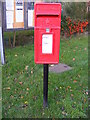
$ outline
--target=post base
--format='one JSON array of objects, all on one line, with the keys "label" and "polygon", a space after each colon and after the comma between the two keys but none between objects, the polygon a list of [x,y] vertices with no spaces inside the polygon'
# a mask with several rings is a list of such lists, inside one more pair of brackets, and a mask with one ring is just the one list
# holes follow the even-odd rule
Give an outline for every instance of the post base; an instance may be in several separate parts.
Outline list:
[{"label": "post base", "polygon": [[48,108],[48,103],[44,101],[43,102],[43,106],[44,108]]}]

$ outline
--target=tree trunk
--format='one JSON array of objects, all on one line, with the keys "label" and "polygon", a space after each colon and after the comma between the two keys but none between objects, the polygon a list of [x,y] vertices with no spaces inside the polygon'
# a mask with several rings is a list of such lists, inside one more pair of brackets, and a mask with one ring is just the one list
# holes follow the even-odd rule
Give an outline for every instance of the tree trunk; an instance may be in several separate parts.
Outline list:
[{"label": "tree trunk", "polygon": [[15,47],[16,35],[16,31],[14,31],[14,35],[13,42],[13,47]]},{"label": "tree trunk", "polygon": [[12,47],[11,38],[9,35],[9,46]]},{"label": "tree trunk", "polygon": [[11,36],[9,32],[8,34],[9,42],[9,46],[12,47]]}]

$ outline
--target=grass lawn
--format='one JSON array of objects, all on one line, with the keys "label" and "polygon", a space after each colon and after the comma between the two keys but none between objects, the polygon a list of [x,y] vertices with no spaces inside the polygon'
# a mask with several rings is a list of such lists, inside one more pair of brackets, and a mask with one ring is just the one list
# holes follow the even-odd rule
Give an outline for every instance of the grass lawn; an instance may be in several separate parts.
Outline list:
[{"label": "grass lawn", "polygon": [[[1,108],[2,104],[2,70],[1,59],[0,61],[0,120],[2,117],[2,106]],[[1,55],[1,54],[0,53],[0,55]]]},{"label": "grass lawn", "polygon": [[71,39],[67,39],[67,40],[61,38],[60,60],[60,63],[64,63],[72,67],[73,69],[69,71],[58,74],[54,73],[49,73],[48,92],[48,108],[44,109],[43,108],[43,65],[35,65],[34,62],[34,45],[30,45],[30,44],[24,46],[20,46],[12,49],[6,49],[6,63],[3,67],[2,76],[3,76],[2,81],[2,90],[3,98],[2,102],[3,102],[2,110],[3,118],[87,118],[88,110],[88,37],[83,35],[82,36],[72,37]]}]

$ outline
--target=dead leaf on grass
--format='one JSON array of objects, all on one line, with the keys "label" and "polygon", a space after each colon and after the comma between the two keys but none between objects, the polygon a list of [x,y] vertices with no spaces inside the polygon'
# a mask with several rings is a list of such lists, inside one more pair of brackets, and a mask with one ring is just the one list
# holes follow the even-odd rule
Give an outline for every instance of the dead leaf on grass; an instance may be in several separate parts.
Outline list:
[{"label": "dead leaf on grass", "polygon": [[26,104],[28,104],[28,101],[23,102]]},{"label": "dead leaf on grass", "polygon": [[88,95],[88,92],[85,93]]},{"label": "dead leaf on grass", "polygon": [[84,103],[86,103],[86,99],[84,97]]},{"label": "dead leaf on grass", "polygon": [[73,61],[75,61],[75,58],[73,58]]},{"label": "dead leaf on grass", "polygon": [[78,48],[76,45],[76,50]]},{"label": "dead leaf on grass", "polygon": [[68,86],[68,88],[71,88],[71,86]]},{"label": "dead leaf on grass", "polygon": [[31,81],[31,86],[33,84]]},{"label": "dead leaf on grass", "polygon": [[88,48],[84,48],[85,52],[87,49]]},{"label": "dead leaf on grass", "polygon": [[9,97],[13,99],[15,97],[12,95]]},{"label": "dead leaf on grass", "polygon": [[77,80],[74,80],[73,83],[77,83]]},{"label": "dead leaf on grass", "polygon": [[31,69],[31,74],[33,74],[33,71]]},{"label": "dead leaf on grass", "polygon": [[70,92],[72,92],[72,89],[70,89]]},{"label": "dead leaf on grass", "polygon": [[15,58],[16,57],[19,55],[15,54]]},{"label": "dead leaf on grass", "polygon": [[67,114],[67,113],[63,111],[62,114],[66,116]]},{"label": "dead leaf on grass", "polygon": [[10,87],[7,87],[6,90],[10,90]]},{"label": "dead leaf on grass", "polygon": [[21,96],[21,99],[25,98],[23,97],[25,96]]},{"label": "dead leaf on grass", "polygon": [[10,109],[11,106],[9,104],[8,108]]},{"label": "dead leaf on grass", "polygon": [[24,83],[20,82],[18,83],[21,85]]},{"label": "dead leaf on grass", "polygon": [[73,50],[73,52],[76,52],[76,50]]},{"label": "dead leaf on grass", "polygon": [[27,91],[29,91],[29,88],[27,88]]},{"label": "dead leaf on grass", "polygon": [[75,95],[71,94],[71,98],[72,97]]},{"label": "dead leaf on grass", "polygon": [[25,69],[27,71],[29,66],[26,66]]},{"label": "dead leaf on grass", "polygon": [[60,88],[61,89],[62,89],[61,85]]}]

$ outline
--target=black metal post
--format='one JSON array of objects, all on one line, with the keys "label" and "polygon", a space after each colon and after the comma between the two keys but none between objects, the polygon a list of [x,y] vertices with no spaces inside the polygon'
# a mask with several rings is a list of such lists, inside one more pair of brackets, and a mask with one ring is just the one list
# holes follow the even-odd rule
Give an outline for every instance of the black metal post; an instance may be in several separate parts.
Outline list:
[{"label": "black metal post", "polygon": [[43,104],[44,108],[48,106],[48,64],[44,64],[43,75],[44,75],[43,78]]}]

